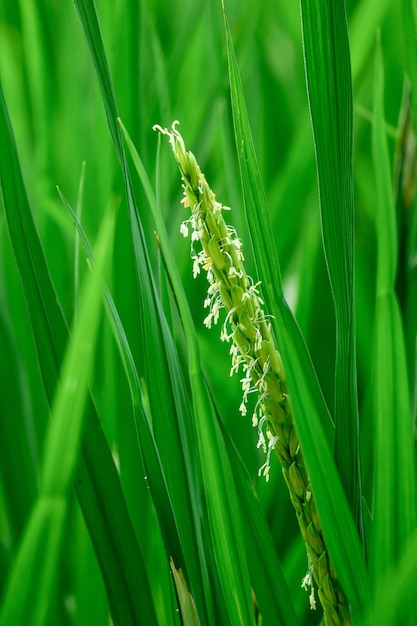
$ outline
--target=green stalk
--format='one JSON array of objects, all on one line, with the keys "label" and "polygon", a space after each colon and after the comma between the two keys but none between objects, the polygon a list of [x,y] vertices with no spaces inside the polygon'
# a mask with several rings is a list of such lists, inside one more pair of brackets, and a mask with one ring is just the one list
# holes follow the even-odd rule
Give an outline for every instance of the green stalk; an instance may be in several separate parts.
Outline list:
[{"label": "green stalk", "polygon": [[[314,584],[317,587],[326,625],[338,626],[351,624],[349,604],[338,579],[328,554],[307,470],[304,461],[296,429],[282,361],[257,286],[245,271],[241,242],[234,229],[225,223],[222,212],[226,208],[217,201],[192,153],[186,150],[183,140],[174,123],[171,130],[154,127],[168,136],[182,176],[184,193],[183,205],[191,210],[191,216],[181,226],[182,235],[187,236],[190,226],[194,277],[201,272],[201,268],[206,271],[209,285],[205,306],[209,311],[203,323],[209,328],[218,322],[221,308],[225,309],[226,317],[222,327],[221,340],[231,343],[230,353],[232,358],[231,374],[243,370],[242,386],[243,398],[240,408],[242,415],[247,415],[247,401],[249,394],[256,392],[259,397],[252,415],[252,423],[258,430],[258,447],[262,447],[266,454],[266,461],[259,471],[268,481],[271,454],[274,449],[278,455],[308,554],[309,570],[302,586],[311,585],[310,606],[315,609]],[[195,251],[193,243],[200,241],[201,251]]]}]

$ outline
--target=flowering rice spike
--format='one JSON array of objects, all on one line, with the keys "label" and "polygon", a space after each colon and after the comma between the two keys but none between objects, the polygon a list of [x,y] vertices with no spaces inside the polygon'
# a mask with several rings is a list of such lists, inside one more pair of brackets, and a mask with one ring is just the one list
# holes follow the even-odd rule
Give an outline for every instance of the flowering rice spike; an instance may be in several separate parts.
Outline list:
[{"label": "flowering rice spike", "polygon": [[[258,430],[258,446],[264,450],[266,459],[258,474],[269,478],[271,452],[275,451],[279,457],[301,532],[306,545],[309,567],[302,584],[304,588],[310,587],[310,607],[316,608],[314,586],[316,584],[326,623],[338,626],[351,624],[349,605],[329,558],[295,425],[282,362],[258,289],[259,285],[246,274],[241,243],[234,228],[224,222],[222,211],[227,208],[217,201],[193,154],[185,149],[184,141],[176,127],[179,122],[174,122],[171,130],[155,125],[155,129],[168,136],[182,176],[184,195],[181,203],[192,212],[181,226],[180,232],[186,237],[191,226],[191,240],[194,278],[204,268],[209,284],[205,307],[210,310],[203,323],[209,328],[218,322],[221,308],[225,308],[226,318],[222,326],[221,341],[232,342],[230,352],[232,359],[231,374],[243,371],[242,385],[243,397],[239,410],[243,417],[247,414],[248,394],[257,393],[259,398],[252,416],[252,423]],[[200,241],[201,249],[198,253],[193,247],[196,241]]]}]

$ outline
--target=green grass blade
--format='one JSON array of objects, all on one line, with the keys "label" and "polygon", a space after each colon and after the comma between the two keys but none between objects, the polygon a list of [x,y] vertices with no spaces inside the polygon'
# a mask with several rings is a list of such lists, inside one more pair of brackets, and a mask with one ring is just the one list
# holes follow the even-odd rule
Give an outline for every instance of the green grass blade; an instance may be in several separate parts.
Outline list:
[{"label": "green grass blade", "polygon": [[231,464],[234,469],[235,481],[241,504],[242,516],[245,532],[245,539],[252,586],[261,615],[265,624],[297,625],[298,623],[293,603],[291,599],[291,591],[286,581],[261,506],[250,479],[240,457],[227,433],[223,431]]},{"label": "green grass blade", "polygon": [[251,625],[255,623],[250,594],[249,574],[245,552],[244,536],[238,496],[224,442],[211,403],[210,395],[205,387],[195,349],[190,347],[190,375],[193,394],[193,403],[198,429],[198,441],[202,464],[203,477],[213,551],[226,612],[224,618],[231,624],[244,624]]},{"label": "green grass blade", "polygon": [[171,250],[167,232],[143,165],[126,130],[122,127],[129,151],[148,198],[150,208],[156,224],[160,244],[170,281],[173,287],[184,327],[189,353],[190,380],[193,395],[194,417],[196,425],[204,486],[206,497],[212,544],[225,606],[230,623],[253,623],[253,614],[249,600],[249,579],[244,554],[243,533],[239,517],[232,512],[238,510],[237,495],[223,440],[218,427],[215,413],[201,373],[200,359],[194,326],[187,300]]},{"label": "green grass blade", "polygon": [[90,417],[86,425],[83,446],[83,452],[77,474],[76,486],[77,494],[103,576],[113,621],[115,625],[134,625],[141,619],[148,620],[152,623],[157,623],[157,614],[152,595],[147,566],[144,562],[135,534],[121,487],[119,476],[113,462],[110,463],[111,455],[100,422]]},{"label": "green grass blade", "polygon": [[[102,428],[92,404],[89,405],[89,416],[86,424],[76,489],[102,570],[110,601],[114,623],[136,623],[138,615],[148,614],[151,623],[155,616],[147,578],[122,492],[118,475]],[[0,94],[0,141],[2,148],[0,155],[0,176],[3,200],[9,232],[24,289],[46,394],[51,404],[59,374],[60,364],[68,338],[68,330],[49,273],[34,223],[23,182],[13,136],[2,91]],[[119,609],[122,608],[123,620],[119,621]],[[126,607],[130,612],[130,618],[126,618]]]},{"label": "green grass blade", "polygon": [[[405,330],[407,356],[411,381],[413,382],[412,395],[414,424],[417,424],[417,347],[415,338],[417,334],[417,272],[415,259],[417,258],[417,200],[414,181],[412,177],[408,184],[414,194],[409,200],[410,206],[403,206],[404,212],[403,216],[406,233],[405,251],[406,265],[406,283]],[[415,40],[417,33],[417,8],[414,0],[407,0],[401,3],[402,10],[403,42]],[[406,67],[412,95],[417,92],[417,52],[414,46],[405,45]],[[415,147],[414,147],[417,119],[417,105],[416,98],[411,96],[412,122],[408,127],[407,142],[404,148],[407,152],[404,159],[409,160],[411,154],[415,160]],[[409,171],[414,172],[414,168],[412,165]],[[407,161],[404,166],[408,168]],[[410,131],[412,126],[414,132]]]},{"label": "green grass blade", "polygon": [[[289,258],[292,252],[294,243],[299,237],[299,219],[292,220],[288,210],[289,205],[297,207],[301,206],[305,198],[305,189],[311,189],[314,184],[313,162],[314,152],[311,140],[311,126],[305,116],[296,120],[295,129],[296,136],[289,144],[284,167],[277,173],[274,185],[270,195],[270,206],[275,208],[272,216],[273,227],[280,232],[279,243],[281,260]],[[369,64],[369,55],[373,47],[373,34],[378,26],[382,23],[391,4],[391,0],[366,0],[358,3],[349,21],[349,30],[353,84],[356,92],[360,92],[363,82],[363,77]],[[404,41],[410,40],[404,37]]]},{"label": "green grass blade", "polygon": [[226,30],[233,115],[245,203],[245,209],[249,225],[258,273],[262,280],[262,290],[268,310],[274,314],[273,325],[281,351],[285,368],[298,430],[311,481],[318,505],[324,533],[338,575],[351,602],[354,613],[363,611],[369,601],[369,590],[365,564],[358,536],[331,453],[329,444],[331,439],[330,421],[305,344],[298,327],[283,297],[278,261],[273,240],[268,210],[256,160],[243,92],[229,28],[226,19]]},{"label": "green grass blade", "polygon": [[[140,376],[144,376],[151,407],[158,407],[159,418],[153,425],[161,457],[166,468],[175,464],[175,450],[181,448],[180,442],[177,448],[172,445],[171,436],[179,443],[179,435],[173,422],[170,417],[175,411],[169,379],[167,372],[169,365],[167,358],[167,345],[169,341],[153,279],[151,266],[140,216],[134,197],[130,174],[126,160],[120,127],[117,121],[117,104],[100,30],[97,13],[91,0],[75,0],[75,4],[87,41],[97,74],[110,131],[116,151],[120,161],[126,188],[132,239],[135,255],[135,267],[140,288],[137,292],[139,300],[139,316],[140,336],[142,348]],[[155,368],[155,363],[160,363],[161,367]],[[168,485],[171,480],[167,471]]]},{"label": "green grass blade", "polygon": [[176,589],[181,612],[182,624],[185,626],[200,626],[200,624],[192,596],[189,591],[182,571],[176,569],[172,559],[170,561],[171,569]]},{"label": "green grass blade", "polygon": [[[75,329],[72,334],[73,338],[69,346],[62,368],[61,377],[44,446],[44,458],[41,476],[41,491],[51,497],[66,497],[77,460],[83,428],[84,410],[87,401],[89,380],[94,356],[94,351],[100,317],[101,293],[105,262],[110,249],[114,231],[115,213],[111,211],[103,221],[97,246],[97,259],[92,276],[85,286],[81,294],[79,323],[75,325]],[[72,413],[70,426],[68,422],[68,415]]]},{"label": "green grass blade", "polygon": [[119,160],[122,162],[124,157],[122,140],[120,131],[116,122],[117,116],[117,108],[115,95],[106,56],[104,53],[103,43],[95,5],[91,0],[73,0],[74,5],[81,25],[83,29],[91,50],[91,57],[95,66],[102,93],[106,95],[103,99],[107,121],[112,138]]},{"label": "green grass blade", "polygon": [[[112,328],[113,335],[118,348],[128,382],[131,396],[131,402],[148,484],[157,509],[160,513],[159,517],[160,525],[171,555],[177,563],[184,561],[184,556],[172,506],[172,504],[159,455],[142,391],[139,376],[123,325],[112,296],[107,286],[104,288],[107,315]],[[89,260],[93,263],[94,255],[86,234],[71,207],[60,191],[61,198],[76,228]]]},{"label": "green grass blade", "polygon": [[78,458],[82,436],[90,375],[92,368],[101,312],[101,296],[103,275],[114,231],[114,214],[110,213],[104,221],[99,237],[96,269],[87,279],[82,292],[80,317],[67,351],[57,392],[47,430],[41,474],[40,494],[31,515],[4,594],[0,622],[1,626],[18,626],[30,623],[47,624],[60,559],[69,502],[69,496]]},{"label": "green grass blade", "polygon": [[58,559],[62,548],[63,534],[67,510],[67,503],[65,499],[49,497],[41,495],[33,509],[18,552],[10,572],[3,595],[0,613],[0,626],[22,626],[35,623],[41,626],[47,624],[55,589],[58,566]]},{"label": "green grass blade", "polygon": [[305,69],[315,147],[321,214],[323,241],[334,302],[336,321],[335,410],[335,458],[347,497],[359,527],[361,527],[361,499],[358,436],[358,407],[356,373],[356,349],[354,291],[354,210],[353,187],[353,111],[349,45],[344,0],[319,4],[310,0],[301,0],[301,8]]},{"label": "green grass blade", "polygon": [[[375,66],[374,89],[374,118],[372,138],[372,150],[375,172],[376,194],[376,224],[378,255],[374,359],[375,481],[374,518],[370,556],[370,565],[375,591],[380,592],[387,573],[394,570],[400,556],[405,554],[406,546],[417,526],[415,488],[414,452],[406,357],[402,322],[395,287],[398,248],[395,206],[388,149],[384,123],[384,80],[381,48],[378,40]],[[409,624],[415,610],[415,601],[411,589],[404,599],[399,613]]]},{"label": "green grass blade", "polygon": [[21,356],[18,351],[12,331],[8,312],[0,301],[0,342],[4,364],[1,368],[0,376],[2,381],[0,388],[0,439],[2,443],[2,451],[0,457],[0,477],[5,503],[4,508],[9,522],[10,544],[14,548],[19,539],[29,512],[38,492],[38,460],[33,438],[33,421],[25,399],[27,392],[27,378],[21,367]]}]

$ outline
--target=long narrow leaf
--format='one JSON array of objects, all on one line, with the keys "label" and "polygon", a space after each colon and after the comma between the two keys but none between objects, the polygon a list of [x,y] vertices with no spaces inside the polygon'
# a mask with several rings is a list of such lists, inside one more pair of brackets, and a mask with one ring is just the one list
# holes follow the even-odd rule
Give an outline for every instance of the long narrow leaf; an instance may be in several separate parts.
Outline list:
[{"label": "long narrow leaf", "polygon": [[8,313],[0,304],[0,344],[2,348],[2,354],[7,366],[1,369],[0,402],[0,440],[2,444],[2,452],[0,456],[0,477],[6,513],[9,518],[11,537],[11,546],[15,546],[19,539],[31,507],[37,495],[38,461],[31,437],[33,427],[24,398],[27,391],[27,376],[21,370],[21,357],[17,349],[15,337],[13,336]]},{"label": "long narrow leaf", "polygon": [[281,282],[265,196],[256,160],[242,87],[228,24],[225,19],[232,103],[237,149],[239,158],[246,212],[259,275],[262,279],[262,289],[268,309],[274,314],[273,326],[281,350],[297,426],[314,493],[317,501],[325,538],[339,577],[352,605],[353,611],[362,612],[369,602],[369,590],[365,564],[356,530],[330,450],[329,416],[304,342],[298,327],[283,297]]},{"label": "long narrow leaf", "polygon": [[223,434],[227,443],[227,449],[230,461],[234,469],[234,475],[240,499],[245,531],[245,538],[252,585],[262,618],[266,624],[282,624],[286,626],[296,626],[298,622],[293,604],[291,600],[291,593],[283,574],[261,506],[246,470],[229,436],[223,429]]},{"label": "long narrow leaf", "polygon": [[40,493],[30,516],[23,540],[10,575],[4,596],[0,619],[1,626],[23,626],[29,623],[47,624],[58,570],[69,503],[69,493],[76,467],[83,431],[90,373],[92,367],[101,311],[101,294],[103,273],[114,231],[114,213],[103,222],[98,247],[97,262],[94,273],[89,275],[82,293],[80,317],[67,351],[55,400],[47,431],[42,468]]},{"label": "long narrow leaf", "polygon": [[[139,440],[141,445],[141,452],[150,490],[158,511],[160,512],[160,522],[166,541],[170,548],[170,555],[179,562],[183,560],[184,556],[169,493],[155,440],[143,395],[137,370],[124,328],[110,291],[106,285],[104,290],[107,313],[124,368],[129,385],[133,413]],[[94,255],[86,234],[71,207],[60,192],[61,198],[76,228],[90,262],[94,261]]]},{"label": "long narrow leaf", "polygon": [[[417,335],[417,272],[415,260],[417,256],[417,196],[412,186],[416,184],[411,178],[410,184],[414,194],[410,199],[411,206],[404,208],[404,218],[407,234],[405,244],[405,251],[407,274],[405,279],[407,287],[405,321],[405,331],[407,358],[410,368],[410,377],[413,385],[412,390],[413,414],[414,424],[417,424],[417,351],[415,339]],[[417,8],[415,0],[406,0],[401,3],[403,23],[403,38],[404,42],[416,40],[417,32]],[[406,67],[411,89],[411,93],[415,94],[417,90],[417,52],[415,46],[405,45]],[[409,129],[407,145],[412,146],[415,140],[417,124],[417,100],[414,94],[411,98],[413,132]],[[408,153],[408,159],[413,153],[413,148]],[[415,147],[413,157],[415,160]],[[409,170],[414,171],[412,166]]]},{"label": "long narrow leaf", "polygon": [[[370,564],[376,593],[380,592],[388,571],[393,571],[399,556],[402,557],[413,532],[417,527],[415,491],[415,480],[412,427],[404,337],[398,300],[394,289],[397,266],[397,243],[395,206],[388,149],[384,126],[384,83],[382,53],[378,42],[375,66],[374,91],[374,119],[372,139],[372,149],[375,171],[376,193],[376,225],[378,252],[374,360],[375,480],[374,520],[370,558]],[[399,614],[410,623],[415,615],[415,596],[410,592],[404,599]]]},{"label": "long narrow leaf", "polygon": [[314,138],[319,188],[323,242],[335,308],[336,324],[335,409],[335,458],[347,496],[357,522],[361,526],[361,496],[359,466],[358,428],[358,408],[356,374],[356,353],[354,291],[354,210],[353,187],[353,113],[350,59],[344,0],[319,3],[309,0],[301,0],[302,29],[307,87]]}]

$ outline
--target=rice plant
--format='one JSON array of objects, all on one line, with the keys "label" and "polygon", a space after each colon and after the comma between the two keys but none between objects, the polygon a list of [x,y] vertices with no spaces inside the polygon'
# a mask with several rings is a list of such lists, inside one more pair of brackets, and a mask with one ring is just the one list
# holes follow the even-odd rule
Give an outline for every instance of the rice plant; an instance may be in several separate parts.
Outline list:
[{"label": "rice plant", "polygon": [[417,532],[415,474],[416,360],[416,268],[415,139],[417,60],[413,45],[417,33],[414,3],[379,1],[272,3],[200,1],[153,3],[147,0],[16,3],[7,0],[0,6],[0,247],[1,384],[0,389],[0,626],[82,624],[149,625],[413,625],[417,611]]}]

